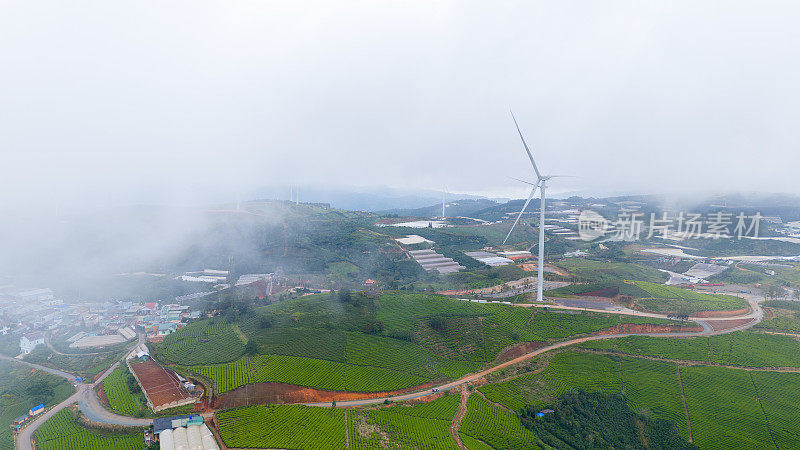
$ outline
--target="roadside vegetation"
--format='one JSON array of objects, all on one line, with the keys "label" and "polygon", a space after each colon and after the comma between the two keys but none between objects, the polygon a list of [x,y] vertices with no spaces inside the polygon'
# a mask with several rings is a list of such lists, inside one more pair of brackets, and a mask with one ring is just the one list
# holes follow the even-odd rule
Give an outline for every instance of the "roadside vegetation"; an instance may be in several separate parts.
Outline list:
[{"label": "roadside vegetation", "polygon": [[770,312],[772,318],[760,322],[753,327],[757,329],[775,332],[800,334],[800,302],[796,301],[778,300],[765,301],[762,306]]},{"label": "roadside vegetation", "polygon": [[58,369],[77,374],[83,377],[93,378],[104,371],[123,356],[125,350],[105,351],[95,354],[86,354],[62,355],[54,352],[44,345],[38,345],[30,354],[26,355],[23,359],[28,362]]},{"label": "roadside vegetation", "polygon": [[110,408],[119,414],[131,416],[144,416],[147,411],[146,400],[145,400],[140,387],[128,368],[123,364],[117,368],[103,380],[102,386]]},{"label": "roadside vegetation", "polygon": [[144,442],[140,429],[136,428],[131,430],[131,434],[119,434],[90,430],[81,425],[72,416],[70,408],[64,408],[49,419],[35,431],[35,435],[37,442],[37,448],[43,450],[72,450],[95,449],[122,450],[139,450],[143,448]]},{"label": "roadside vegetation", "polygon": [[11,425],[16,418],[26,415],[30,408],[42,403],[47,407],[57,404],[69,397],[75,391],[73,387],[67,380],[21,364],[17,364],[0,359],[0,450],[10,450],[14,448],[14,444]]}]

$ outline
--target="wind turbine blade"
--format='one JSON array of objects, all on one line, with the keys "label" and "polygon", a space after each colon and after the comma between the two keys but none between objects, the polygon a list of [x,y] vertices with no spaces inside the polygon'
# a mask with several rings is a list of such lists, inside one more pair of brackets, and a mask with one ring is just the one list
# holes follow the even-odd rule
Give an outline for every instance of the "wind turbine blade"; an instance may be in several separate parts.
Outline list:
[{"label": "wind turbine blade", "polygon": [[513,177],[509,177],[509,178],[523,183],[528,184],[532,186],[535,186],[539,183],[534,183],[526,180],[520,179]]},{"label": "wind turbine blade", "polygon": [[501,245],[504,245],[510,236],[525,210],[530,202],[534,196],[538,186],[538,182],[532,189],[529,195],[517,217],[506,237]]},{"label": "wind turbine blade", "polygon": [[516,128],[531,162],[535,172],[537,174],[537,178],[541,178],[541,175],[535,162],[531,152],[522,134],[514,115],[512,110],[511,112],[512,118],[514,122]]}]

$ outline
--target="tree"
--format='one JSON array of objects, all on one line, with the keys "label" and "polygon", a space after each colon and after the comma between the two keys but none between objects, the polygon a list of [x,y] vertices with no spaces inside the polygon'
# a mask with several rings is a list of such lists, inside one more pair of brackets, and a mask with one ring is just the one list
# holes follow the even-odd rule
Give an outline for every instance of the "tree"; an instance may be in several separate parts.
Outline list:
[{"label": "tree", "polygon": [[338,294],[338,298],[341,303],[350,303],[351,301],[352,295],[349,289],[344,288],[339,290]]},{"label": "tree", "polygon": [[267,329],[273,326],[273,319],[267,316],[261,316],[259,319],[258,324],[260,329]]},{"label": "tree", "polygon": [[54,390],[52,386],[44,380],[38,380],[26,388],[26,392],[31,398],[34,404],[44,403],[51,399],[54,395]]},{"label": "tree", "polygon": [[245,352],[247,355],[252,356],[258,354],[258,346],[255,342],[254,340],[250,339],[245,346]]}]

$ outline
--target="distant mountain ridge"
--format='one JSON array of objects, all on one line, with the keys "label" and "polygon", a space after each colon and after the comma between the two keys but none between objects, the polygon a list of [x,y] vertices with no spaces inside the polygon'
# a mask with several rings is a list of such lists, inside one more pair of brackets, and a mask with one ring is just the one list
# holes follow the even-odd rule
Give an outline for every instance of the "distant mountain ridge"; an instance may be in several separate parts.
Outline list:
[{"label": "distant mountain ridge", "polygon": [[[326,203],[335,208],[354,211],[386,212],[392,210],[410,210],[430,207],[438,203],[441,212],[442,191],[419,189],[401,189],[382,186],[376,187],[354,187],[324,188],[309,186],[299,186],[300,202]],[[281,187],[265,187],[248,194],[246,198],[263,198],[290,199],[290,187]],[[490,200],[485,197],[467,194],[447,193],[447,201],[464,200]]]},{"label": "distant mountain ridge", "polygon": [[[496,207],[501,204],[491,199],[480,198],[482,199],[471,199],[451,200],[446,202],[445,216],[452,217],[470,216],[477,212],[490,208]],[[407,209],[399,208],[380,211],[375,212],[383,215],[395,214],[399,216],[426,217],[441,216],[442,212],[442,204],[440,203],[419,208]]]}]

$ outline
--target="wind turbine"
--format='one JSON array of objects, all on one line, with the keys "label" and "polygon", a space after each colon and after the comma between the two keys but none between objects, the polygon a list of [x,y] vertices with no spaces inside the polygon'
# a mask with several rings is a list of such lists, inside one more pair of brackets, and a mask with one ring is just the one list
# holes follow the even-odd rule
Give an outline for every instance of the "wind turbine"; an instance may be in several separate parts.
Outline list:
[{"label": "wind turbine", "polygon": [[446,197],[447,189],[446,185],[444,189],[442,192],[442,219],[444,220],[446,217],[445,213],[446,201]]},{"label": "wind turbine", "polygon": [[512,110],[511,116],[533,168],[537,179],[536,183],[523,180],[516,180],[533,186],[529,195],[506,237],[503,242],[504,246],[528,205],[534,196],[538,187],[540,194],[540,209],[539,232],[538,257],[537,299],[540,303],[543,299],[544,239],[546,185],[549,180],[556,177],[563,177],[558,175],[542,175],[539,170],[535,162],[531,152],[522,134]]}]

